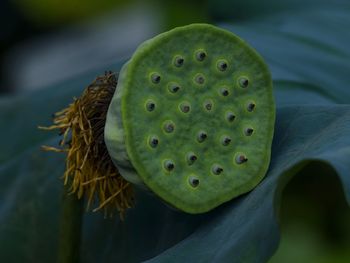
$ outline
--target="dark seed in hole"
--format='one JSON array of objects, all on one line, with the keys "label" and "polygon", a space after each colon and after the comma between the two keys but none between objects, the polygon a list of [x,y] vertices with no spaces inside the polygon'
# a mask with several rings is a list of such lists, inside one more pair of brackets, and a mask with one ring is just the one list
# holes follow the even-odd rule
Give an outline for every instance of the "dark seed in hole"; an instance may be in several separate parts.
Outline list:
[{"label": "dark seed in hole", "polygon": [[198,51],[196,54],[196,59],[199,61],[203,61],[205,59],[206,55],[207,54],[203,51]]},{"label": "dark seed in hole", "polygon": [[241,155],[243,154],[239,155],[236,157],[236,163],[238,164],[242,164],[248,161],[248,160],[245,155]]},{"label": "dark seed in hole", "polygon": [[254,130],[252,128],[248,128],[245,130],[245,134],[248,136],[252,135],[252,134]]},{"label": "dark seed in hole", "polygon": [[229,95],[229,91],[226,89],[222,89],[221,94],[224,96],[228,96]]},{"label": "dark seed in hole", "polygon": [[253,103],[249,103],[247,107],[247,109],[250,113],[251,112],[254,110],[255,106],[255,104]]},{"label": "dark seed in hole", "polygon": [[249,82],[247,78],[243,77],[242,76],[239,80],[239,83],[240,87],[245,88],[247,88],[249,84]]},{"label": "dark seed in hole", "polygon": [[213,165],[212,170],[213,173],[217,175],[222,173],[223,172],[223,168],[222,168],[218,165]]},{"label": "dark seed in hole", "polygon": [[148,102],[146,105],[147,110],[151,112],[152,111],[155,109],[155,103],[153,102]]},{"label": "dark seed in hole", "polygon": [[218,69],[221,71],[225,71],[226,70],[228,66],[226,62],[224,61],[219,61],[217,64]]},{"label": "dark seed in hole", "polygon": [[195,81],[199,84],[203,84],[205,80],[204,78],[205,77],[201,75],[197,75],[195,78]]},{"label": "dark seed in hole", "polygon": [[158,145],[159,141],[156,137],[153,137],[151,138],[149,144],[150,142],[150,146],[154,148]]},{"label": "dark seed in hole", "polygon": [[175,128],[174,124],[172,123],[166,123],[164,127],[165,131],[169,133],[173,132]]},{"label": "dark seed in hole", "polygon": [[188,105],[184,105],[186,106],[183,106],[183,112],[189,112],[190,108]]},{"label": "dark seed in hole", "polygon": [[199,180],[199,179],[192,177],[190,177],[189,180],[190,185],[193,187],[197,187],[198,186],[200,181]]},{"label": "dark seed in hole", "polygon": [[197,159],[197,157],[194,153],[190,152],[192,153],[188,153],[187,156],[187,160],[189,165],[193,164]]},{"label": "dark seed in hole", "polygon": [[205,106],[205,107],[209,112],[212,108],[212,104],[210,103],[206,103]]},{"label": "dark seed in hole", "polygon": [[207,137],[207,134],[205,132],[201,131],[200,133],[199,131],[198,137],[199,138],[197,138],[199,142],[203,142]]},{"label": "dark seed in hole", "polygon": [[188,113],[190,110],[190,105],[189,105],[186,103],[182,103],[180,106],[181,111],[184,113]]},{"label": "dark seed in hole", "polygon": [[180,90],[180,86],[176,83],[171,83],[168,85],[168,89],[171,93],[175,93],[179,91]]},{"label": "dark seed in hole", "polygon": [[173,170],[175,166],[173,162],[170,160],[166,160],[168,161],[165,161],[164,165],[165,169],[169,171]]},{"label": "dark seed in hole", "polygon": [[159,74],[155,73],[153,73],[151,77],[152,82],[156,84],[158,84],[160,82],[161,78]]},{"label": "dark seed in hole", "polygon": [[229,145],[231,141],[231,138],[227,136],[224,136],[222,140],[222,144],[225,146]]},{"label": "dark seed in hole", "polygon": [[227,113],[226,117],[229,122],[233,122],[235,118],[235,115],[234,114],[230,112],[231,113]]},{"label": "dark seed in hole", "polygon": [[180,67],[184,64],[184,60],[181,56],[177,56],[177,58],[176,56],[174,62],[175,66]]}]

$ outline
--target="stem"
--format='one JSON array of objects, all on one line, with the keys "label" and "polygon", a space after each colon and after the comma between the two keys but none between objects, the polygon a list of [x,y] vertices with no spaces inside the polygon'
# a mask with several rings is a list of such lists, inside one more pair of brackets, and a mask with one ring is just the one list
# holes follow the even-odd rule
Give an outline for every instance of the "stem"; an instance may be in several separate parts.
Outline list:
[{"label": "stem", "polygon": [[82,227],[83,200],[84,198],[78,199],[76,195],[70,193],[69,186],[71,184],[66,184],[64,188],[62,200],[62,206],[60,223],[60,227],[58,249],[58,256],[57,263],[73,263],[79,262],[80,250],[80,246]]}]

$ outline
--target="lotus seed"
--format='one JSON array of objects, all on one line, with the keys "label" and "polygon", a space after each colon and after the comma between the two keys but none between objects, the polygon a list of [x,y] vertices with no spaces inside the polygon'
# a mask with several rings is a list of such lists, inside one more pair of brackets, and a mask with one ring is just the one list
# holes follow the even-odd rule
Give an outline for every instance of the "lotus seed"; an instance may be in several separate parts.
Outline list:
[{"label": "lotus seed", "polygon": [[221,174],[223,172],[223,168],[216,164],[212,166],[212,172],[217,175]]},{"label": "lotus seed", "polygon": [[198,181],[200,180],[196,178],[191,176],[189,179],[189,182],[192,187],[197,187],[198,186],[200,181]]},{"label": "lotus seed", "polygon": [[181,67],[184,63],[184,58],[180,56],[176,56],[174,60],[174,65],[177,67]]},{"label": "lotus seed", "polygon": [[247,136],[251,136],[254,130],[252,128],[248,128],[246,129],[245,130],[245,135]]},{"label": "lotus seed", "polygon": [[190,105],[187,103],[181,103],[180,106],[180,110],[184,113],[188,113],[190,110]]},{"label": "lotus seed", "polygon": [[208,101],[204,102],[204,107],[207,111],[211,111],[213,106],[212,102],[211,101]]},{"label": "lotus seed", "polygon": [[227,95],[228,97],[229,93],[228,89],[224,88],[222,88],[220,92],[222,96],[226,97]]},{"label": "lotus seed", "polygon": [[187,154],[187,161],[189,165],[191,165],[197,160],[197,156],[192,152],[191,152]]},{"label": "lotus seed", "polygon": [[164,161],[164,167],[167,171],[171,171],[173,170],[175,166],[173,162],[174,161],[169,160],[165,160],[167,161]]},{"label": "lotus seed", "polygon": [[255,106],[255,104],[253,103],[249,103],[247,107],[247,109],[250,113],[251,112],[254,110]]},{"label": "lotus seed", "polygon": [[174,131],[175,127],[174,123],[173,123],[170,121],[166,123],[165,122],[164,129],[167,133],[170,133]]},{"label": "lotus seed", "polygon": [[248,161],[248,160],[245,155],[241,154],[237,156],[236,159],[236,163],[238,164],[242,164]]},{"label": "lotus seed", "polygon": [[207,133],[203,131],[200,131],[198,134],[197,138],[198,142],[203,142],[207,137]]},{"label": "lotus seed", "polygon": [[226,117],[227,121],[232,122],[233,122],[236,116],[233,114],[235,113],[229,112],[226,114]]},{"label": "lotus seed", "polygon": [[150,112],[152,112],[155,108],[155,103],[151,101],[148,101],[146,105],[146,109]]},{"label": "lotus seed", "polygon": [[239,79],[239,83],[240,87],[245,88],[247,88],[249,83],[248,79],[244,77],[242,77]]},{"label": "lotus seed", "polygon": [[200,74],[197,74],[195,78],[195,82],[199,84],[203,84],[205,80],[204,76]]},{"label": "lotus seed", "polygon": [[159,74],[158,73],[154,73],[151,75],[151,79],[153,83],[158,84],[160,82],[161,78]]},{"label": "lotus seed", "polygon": [[175,83],[171,83],[168,87],[169,91],[173,93],[175,93],[179,91],[180,90],[180,86],[179,85]]},{"label": "lotus seed", "polygon": [[221,140],[223,145],[226,146],[230,144],[231,140],[232,139],[228,136],[223,136]]},{"label": "lotus seed", "polygon": [[149,143],[152,148],[158,147],[157,146],[159,142],[159,140],[157,139],[158,138],[154,136],[150,138]]},{"label": "lotus seed", "polygon": [[196,52],[196,58],[198,61],[202,61],[206,58],[206,54],[205,51],[201,50],[200,50]]},{"label": "lotus seed", "polygon": [[226,71],[226,70],[228,66],[227,62],[224,60],[219,60],[217,63],[217,68],[221,71]]}]

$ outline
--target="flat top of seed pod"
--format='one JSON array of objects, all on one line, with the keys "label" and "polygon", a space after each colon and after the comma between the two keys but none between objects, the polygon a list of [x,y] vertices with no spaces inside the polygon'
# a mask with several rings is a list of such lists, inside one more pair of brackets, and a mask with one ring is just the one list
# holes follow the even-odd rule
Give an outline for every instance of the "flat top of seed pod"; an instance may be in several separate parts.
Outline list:
[{"label": "flat top of seed pod", "polygon": [[122,118],[125,134],[127,153],[136,171],[150,189],[167,202],[181,210],[191,213],[205,212],[237,196],[250,190],[258,184],[265,174],[269,163],[275,116],[275,110],[270,73],[262,58],[240,38],[229,32],[207,24],[194,24],[177,28],[159,35],[140,46],[129,61],[121,79],[124,91],[121,101]]}]

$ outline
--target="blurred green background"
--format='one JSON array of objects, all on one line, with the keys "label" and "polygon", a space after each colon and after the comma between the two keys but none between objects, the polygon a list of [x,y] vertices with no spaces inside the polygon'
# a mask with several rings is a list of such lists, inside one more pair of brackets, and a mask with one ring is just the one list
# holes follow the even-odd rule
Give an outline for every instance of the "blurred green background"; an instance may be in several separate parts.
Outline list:
[{"label": "blurred green background", "polygon": [[[333,3],[329,1],[243,1],[205,1],[193,0],[163,1],[159,0],[143,1],[103,0],[99,1],[87,0],[83,1],[73,0],[1,0],[0,5],[1,28],[0,33],[0,96],[26,92],[30,90],[38,89],[83,73],[101,68],[110,62],[128,58],[136,47],[144,40],[173,27],[194,22],[205,22],[209,23],[228,22],[232,23],[249,20],[256,21],[261,17],[277,14],[282,15],[315,5],[326,8]],[[279,213],[281,232],[281,240],[280,247],[269,263],[287,262],[350,263],[350,211],[345,199],[342,187],[334,171],[326,165],[317,165],[311,164],[289,182],[282,194],[282,200]],[[341,5],[344,1],[335,1]]]}]

